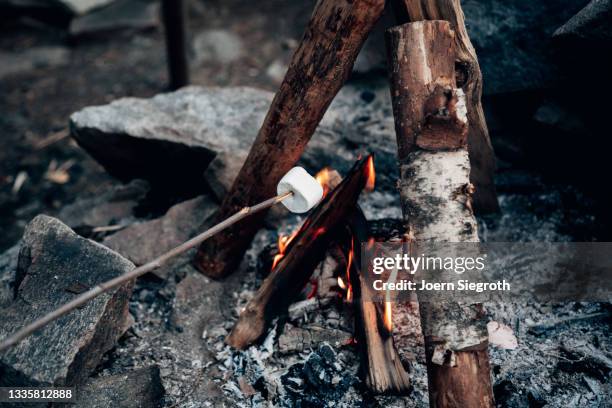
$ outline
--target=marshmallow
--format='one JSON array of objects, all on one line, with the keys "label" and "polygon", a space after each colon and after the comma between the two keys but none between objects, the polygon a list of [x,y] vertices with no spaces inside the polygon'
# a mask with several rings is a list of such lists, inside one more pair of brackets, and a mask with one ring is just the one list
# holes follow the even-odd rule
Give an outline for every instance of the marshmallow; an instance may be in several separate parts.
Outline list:
[{"label": "marshmallow", "polygon": [[282,201],[283,205],[289,209],[292,213],[302,213],[306,212],[315,206],[321,199],[323,195],[323,188],[316,179],[309,174],[301,167],[294,167],[281,179],[277,186],[277,194],[280,195],[290,191],[294,194]]}]

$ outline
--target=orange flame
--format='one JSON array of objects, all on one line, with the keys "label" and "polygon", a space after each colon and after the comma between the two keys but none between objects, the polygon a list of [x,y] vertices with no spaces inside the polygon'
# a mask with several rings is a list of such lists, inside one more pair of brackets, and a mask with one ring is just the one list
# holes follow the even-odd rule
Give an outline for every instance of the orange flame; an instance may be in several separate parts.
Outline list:
[{"label": "orange flame", "polygon": [[322,169],[316,174],[315,178],[323,188],[323,197],[325,197],[329,191],[330,170],[329,167],[326,167]]},{"label": "orange flame", "polygon": [[352,239],[351,242],[351,247],[348,253],[347,258],[346,274],[347,278],[348,285],[347,292],[347,302],[351,302],[353,298],[353,293],[350,275],[350,270],[352,265],[354,254],[354,239]]},{"label": "orange flame", "polygon": [[390,301],[386,301],[385,303],[384,310],[384,324],[386,328],[389,332],[391,332],[393,328],[392,313],[392,305]]},{"label": "orange flame", "polygon": [[375,185],[375,172],[373,156],[369,156],[368,158],[367,169],[367,175],[366,190],[371,191],[374,189]]},{"label": "orange flame", "polygon": [[274,256],[272,265],[271,269],[273,270],[284,256],[287,248],[290,243],[296,236],[299,230],[299,228],[293,232],[289,235],[279,235],[278,242],[278,250],[279,250],[278,254]]},{"label": "orange flame", "polygon": [[338,285],[342,290],[346,289],[346,285],[343,280],[339,275],[337,279]]}]

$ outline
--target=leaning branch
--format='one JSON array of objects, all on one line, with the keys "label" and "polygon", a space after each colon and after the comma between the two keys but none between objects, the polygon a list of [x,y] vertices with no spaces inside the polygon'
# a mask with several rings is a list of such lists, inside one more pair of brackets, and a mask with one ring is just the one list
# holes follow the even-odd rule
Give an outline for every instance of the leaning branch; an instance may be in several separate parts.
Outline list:
[{"label": "leaning branch", "polygon": [[[257,137],[252,146],[248,156],[219,210],[218,217],[222,219],[243,206],[274,194],[278,181],[297,162],[329,105],[350,74],[357,55],[370,30],[383,12],[385,0],[319,0],[300,44],[293,56],[286,75],[271,105]],[[199,250],[194,263],[201,272],[213,278],[221,278],[234,271],[263,221],[264,213],[208,241]]]},{"label": "leaning branch", "polygon": [[291,196],[291,192],[271,198],[251,207],[245,207],[230,217],[193,238],[167,252],[155,259],[127,273],[105,282],[101,283],[55,310],[36,320],[0,342],[0,352],[14,345],[44,326],[79,307],[98,296],[164,265],[168,260],[189,250],[199,245],[207,239],[250,215],[271,207],[276,204]]}]

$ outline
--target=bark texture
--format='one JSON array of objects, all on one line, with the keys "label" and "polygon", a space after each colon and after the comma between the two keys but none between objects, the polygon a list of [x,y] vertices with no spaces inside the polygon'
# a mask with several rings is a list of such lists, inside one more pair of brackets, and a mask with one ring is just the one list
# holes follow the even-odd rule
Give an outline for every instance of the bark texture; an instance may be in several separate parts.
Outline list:
[{"label": "bark texture", "polygon": [[394,0],[394,9],[402,23],[426,20],[447,20],[455,34],[454,40],[456,57],[454,62],[457,86],[465,92],[469,129],[467,134],[471,169],[470,179],[476,188],[473,199],[476,210],[483,213],[500,211],[494,184],[495,159],[481,102],[482,88],[482,76],[476,53],[467,32],[460,0]]},{"label": "bark texture", "polygon": [[[384,0],[321,0],[317,4],[300,45],[294,55],[282,84],[273,101],[257,137],[241,170],[224,200],[218,214],[218,219],[223,219],[245,206],[264,200],[274,195],[278,180],[296,163],[330,103],[349,75],[358,53],[366,37],[384,9]],[[234,270],[261,224],[265,213],[253,217],[206,242],[200,249],[195,261],[199,270],[209,276],[216,278],[225,276]]]},{"label": "bark texture", "polygon": [[[466,136],[468,129],[463,90],[456,85],[454,69],[455,55],[454,33],[447,21],[419,21],[388,30],[388,47],[391,71],[391,87],[399,151],[400,180],[399,187],[407,237],[419,243],[438,242],[478,242],[477,227],[471,204],[473,189],[470,179],[470,166]],[[487,350],[487,333],[480,305],[433,301],[420,298],[419,302],[427,355],[430,401],[431,407],[494,407]]]},{"label": "bark texture", "polygon": [[338,231],[338,227],[344,223],[353,210],[360,194],[366,185],[369,169],[369,157],[357,162],[345,179],[332,191],[324,199],[305,220],[297,234],[288,245],[284,256],[263,283],[241,314],[226,342],[234,348],[244,349],[262,337],[269,322],[285,310],[288,305],[296,298],[325,254],[331,240]]}]

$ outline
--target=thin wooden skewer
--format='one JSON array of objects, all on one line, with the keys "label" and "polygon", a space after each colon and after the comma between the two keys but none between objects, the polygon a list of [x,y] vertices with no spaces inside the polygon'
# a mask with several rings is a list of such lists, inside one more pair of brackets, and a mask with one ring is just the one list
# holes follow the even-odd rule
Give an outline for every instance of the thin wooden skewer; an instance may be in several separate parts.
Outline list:
[{"label": "thin wooden skewer", "polygon": [[191,239],[165,253],[153,260],[129,272],[97,285],[88,291],[81,294],[71,301],[63,305],[57,309],[36,320],[3,340],[0,344],[0,352],[5,350],[11,347],[42,327],[86,303],[97,296],[155,269],[165,264],[168,260],[197,246],[210,237],[250,215],[273,206],[291,196],[294,193],[290,191],[274,197],[250,207],[245,207],[233,215]]}]

